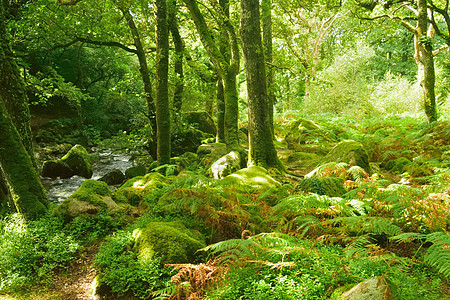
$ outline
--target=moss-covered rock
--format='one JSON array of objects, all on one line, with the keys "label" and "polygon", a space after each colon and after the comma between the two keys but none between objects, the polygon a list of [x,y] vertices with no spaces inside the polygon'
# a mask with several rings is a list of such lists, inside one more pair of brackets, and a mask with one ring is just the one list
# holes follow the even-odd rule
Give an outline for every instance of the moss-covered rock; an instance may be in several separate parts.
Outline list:
[{"label": "moss-covered rock", "polygon": [[102,181],[108,184],[109,185],[118,185],[122,183],[126,178],[124,174],[118,169],[114,169],[103,176],[98,180],[101,181]]},{"label": "moss-covered rock", "polygon": [[298,119],[290,129],[288,133],[285,138],[285,140],[288,144],[288,148],[293,150],[302,151],[300,148],[302,145],[309,144],[320,144],[324,142],[332,142],[337,140],[333,133],[327,131],[312,121],[304,119]]},{"label": "moss-covered rock", "polygon": [[406,167],[412,163],[410,160],[404,157],[401,157],[396,159],[390,160],[388,161],[385,166],[385,169],[390,171],[395,174],[400,174],[404,172]]},{"label": "moss-covered rock", "polygon": [[134,250],[136,251],[140,260],[145,261],[151,260],[155,254],[162,258],[162,262],[166,264],[171,263],[190,263],[195,261],[195,252],[200,249],[206,246],[204,237],[201,233],[188,229],[180,222],[151,222],[144,227],[136,229],[133,233],[135,240]]},{"label": "moss-covered rock", "polygon": [[187,112],[183,114],[186,120],[189,124],[193,125],[198,129],[203,132],[211,134],[215,136],[216,134],[216,127],[214,121],[208,112],[204,111],[195,111],[193,112]]},{"label": "moss-covered rock", "polygon": [[91,160],[90,156],[87,151],[83,146],[79,145],[74,145],[62,158],[58,160],[54,160],[44,161],[43,166],[42,172],[42,176],[54,178],[58,177],[63,178],[68,178],[72,176],[77,175],[87,178],[91,178],[93,173],[90,161]]},{"label": "moss-covered rock", "polygon": [[65,163],[61,161],[57,160],[47,160],[49,161],[44,161],[41,174],[43,177],[58,178],[56,177],[65,178],[69,178],[73,176],[73,172],[69,166]]},{"label": "moss-covered rock", "polygon": [[145,195],[154,191],[162,188],[167,185],[167,180],[164,176],[159,173],[150,173],[143,176],[138,176],[128,180],[114,193],[113,197],[117,202],[128,203],[132,205],[138,205],[143,199]]},{"label": "moss-covered rock", "polygon": [[187,152],[182,155],[177,157],[175,157],[171,158],[170,163],[177,166],[177,173],[179,173],[184,170],[189,170],[193,171],[197,169],[198,161],[198,155],[195,153],[191,152]]},{"label": "moss-covered rock", "polygon": [[235,185],[242,186],[247,186],[264,189],[268,189],[268,188],[280,186],[281,184],[270,176],[267,171],[267,170],[262,167],[258,166],[250,166],[252,167],[245,168],[223,178],[222,181],[225,184]]},{"label": "moss-covered rock", "polygon": [[119,208],[115,201],[111,197],[112,195],[108,185],[104,182],[89,179],[83,182],[79,189],[68,198],[58,205],[54,212],[57,215],[62,215],[66,220],[70,220],[80,215],[88,215],[90,216],[98,214],[102,209],[112,213],[116,212]]},{"label": "moss-covered rock", "polygon": [[221,179],[239,170],[240,169],[241,161],[240,153],[236,151],[232,151],[224,156],[220,158],[212,164],[208,172],[214,179]]},{"label": "moss-covered rock", "polygon": [[196,152],[198,156],[198,159],[202,161],[203,166],[208,166],[221,157],[227,154],[227,146],[223,143],[213,143],[211,144],[203,144],[199,146]]},{"label": "moss-covered rock", "polygon": [[330,299],[337,300],[364,300],[368,299],[373,300],[392,300],[393,298],[390,288],[385,278],[381,276],[370,278],[362,282],[351,289],[346,291],[341,288],[335,291]]},{"label": "moss-covered rock", "polygon": [[363,145],[359,142],[351,140],[345,140],[336,145],[327,155],[325,158],[325,161],[330,162],[343,162],[347,163],[350,167],[356,165],[361,167],[369,174],[373,174],[370,166],[367,152]]},{"label": "moss-covered rock", "polygon": [[129,179],[139,176],[144,176],[147,172],[147,171],[146,167],[142,165],[137,165],[139,166],[135,166],[128,168],[125,172],[125,176],[128,180]]},{"label": "moss-covered rock", "polygon": [[346,191],[341,180],[337,178],[329,177],[307,177],[300,181],[297,189],[301,190],[304,192],[309,192],[314,193],[320,195],[326,195],[332,197],[340,197],[347,192]]},{"label": "moss-covered rock", "polygon": [[176,133],[172,136],[172,141],[171,150],[173,156],[179,156],[187,152],[195,152],[202,143],[203,139],[204,140],[214,136],[197,129],[189,128],[185,131]]}]

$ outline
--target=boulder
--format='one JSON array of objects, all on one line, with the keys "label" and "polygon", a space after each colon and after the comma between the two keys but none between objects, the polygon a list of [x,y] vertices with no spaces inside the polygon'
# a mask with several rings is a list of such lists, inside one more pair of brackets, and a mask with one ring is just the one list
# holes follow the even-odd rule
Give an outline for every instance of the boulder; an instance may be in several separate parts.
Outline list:
[{"label": "boulder", "polygon": [[65,178],[69,178],[73,176],[74,174],[70,167],[65,163],[61,161],[57,160],[47,160],[49,161],[44,161],[41,174],[43,177],[58,178],[56,177]]},{"label": "boulder", "polygon": [[153,157],[149,154],[141,154],[139,155],[135,155],[131,158],[132,162],[132,164],[134,167],[143,165],[144,166],[148,169],[150,169],[150,167],[154,161]]},{"label": "boulder", "polygon": [[332,295],[331,299],[340,300],[394,300],[389,286],[384,277],[379,276],[370,278],[362,282],[351,289],[341,294],[341,291],[337,291]]},{"label": "boulder", "polygon": [[43,165],[42,174],[43,177],[59,178],[68,178],[72,176],[77,175],[87,178],[91,178],[93,173],[92,168],[90,162],[90,156],[84,147],[80,145],[74,145],[62,158],[58,160],[54,160],[44,161]]},{"label": "boulder", "polygon": [[304,151],[302,145],[309,144],[321,144],[324,142],[333,142],[337,140],[334,134],[325,130],[318,125],[312,121],[304,119],[298,119],[290,129],[288,133],[285,138],[288,145],[288,149],[292,149],[298,151]]},{"label": "boulder", "polygon": [[69,151],[66,155],[62,157],[60,161],[65,162],[70,167],[73,172],[73,175],[78,175],[87,178],[91,178],[93,173],[92,168],[90,162],[90,156],[87,151],[83,146],[77,144],[69,150]]},{"label": "boulder", "polygon": [[362,167],[369,175],[373,174],[370,166],[367,152],[363,145],[359,142],[352,140],[346,140],[337,144],[325,157],[325,161],[330,162],[338,162],[336,163],[345,162],[351,167],[356,165]]},{"label": "boulder", "polygon": [[309,192],[314,193],[320,195],[326,195],[332,197],[340,197],[347,192],[344,187],[341,179],[330,177],[306,177],[300,181],[297,189],[301,190],[304,192]]},{"label": "boulder", "polygon": [[187,152],[182,155],[177,157],[174,157],[170,159],[170,163],[177,166],[177,173],[179,173],[184,170],[189,170],[193,171],[197,169],[198,161],[198,155],[195,153],[191,152]]},{"label": "boulder", "polygon": [[195,255],[196,251],[206,246],[205,241],[205,237],[200,233],[187,228],[180,222],[151,222],[142,228],[135,229],[133,233],[135,240],[134,250],[138,255],[139,260],[144,261],[150,260],[156,255],[162,258],[163,264],[184,263],[191,263],[195,261]]},{"label": "boulder", "polygon": [[197,111],[193,112],[187,112],[183,115],[188,123],[195,126],[198,129],[203,132],[211,134],[215,136],[216,134],[216,127],[214,121],[208,112],[204,111]]},{"label": "boulder", "polygon": [[172,138],[171,149],[173,156],[179,156],[187,152],[196,152],[197,148],[203,143],[203,140],[207,139],[214,136],[211,134],[205,133],[200,130],[192,128],[188,128],[184,131],[175,133]]},{"label": "boulder", "polygon": [[248,186],[256,188],[266,189],[273,187],[280,186],[281,184],[270,176],[265,168],[258,166],[253,166],[246,168],[242,169],[230,175],[229,175],[222,179],[222,183],[233,185]]},{"label": "boulder", "polygon": [[203,144],[199,146],[196,152],[198,156],[198,158],[202,163],[204,166],[208,166],[221,157],[227,154],[227,148],[225,144],[223,143],[213,143],[209,144]]},{"label": "boulder", "polygon": [[401,157],[396,159],[390,160],[388,161],[385,166],[385,169],[390,171],[395,174],[400,174],[404,172],[407,166],[412,164],[412,162],[408,159],[404,157]]},{"label": "boulder", "polygon": [[147,171],[146,167],[142,165],[137,165],[139,166],[135,166],[128,168],[125,172],[125,177],[128,179],[135,178],[133,177],[140,176],[144,176],[147,172]]},{"label": "boulder", "polygon": [[231,152],[220,158],[212,164],[209,170],[209,174],[215,179],[221,179],[239,170],[241,164],[241,160],[239,152],[235,151],[231,151]]},{"label": "boulder", "polygon": [[88,179],[82,183],[79,189],[68,198],[58,205],[54,212],[57,215],[62,215],[66,220],[70,220],[80,215],[94,216],[102,210],[106,210],[111,213],[116,212],[119,208],[115,201],[113,201],[111,192],[108,186],[105,182]]},{"label": "boulder", "polygon": [[143,199],[146,195],[150,194],[156,190],[160,189],[167,185],[167,181],[165,177],[159,173],[150,173],[143,176],[138,176],[128,180],[114,193],[113,198],[116,202],[126,203],[137,206]]},{"label": "boulder", "polygon": [[109,185],[118,185],[122,183],[126,178],[124,174],[118,169],[114,169],[103,176],[98,180],[101,181],[102,181],[108,184]]}]

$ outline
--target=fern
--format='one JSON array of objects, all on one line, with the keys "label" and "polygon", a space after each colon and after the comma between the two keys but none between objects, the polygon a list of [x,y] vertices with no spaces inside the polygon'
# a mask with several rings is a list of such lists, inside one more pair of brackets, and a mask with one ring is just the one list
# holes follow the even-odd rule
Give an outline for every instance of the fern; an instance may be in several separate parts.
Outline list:
[{"label": "fern", "polygon": [[410,242],[416,240],[421,241],[422,245],[429,243],[433,244],[426,250],[424,257],[424,262],[429,264],[434,267],[447,278],[450,278],[450,234],[441,231],[428,234],[429,235],[418,233],[407,233],[401,234],[391,238],[393,240],[400,242]]}]

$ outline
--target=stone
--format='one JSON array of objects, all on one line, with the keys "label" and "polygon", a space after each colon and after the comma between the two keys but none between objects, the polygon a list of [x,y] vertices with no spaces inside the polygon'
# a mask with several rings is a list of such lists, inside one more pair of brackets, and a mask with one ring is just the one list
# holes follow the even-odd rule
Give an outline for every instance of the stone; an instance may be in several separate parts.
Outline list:
[{"label": "stone", "polygon": [[281,186],[281,184],[270,176],[265,168],[258,166],[252,166],[247,168],[242,169],[230,175],[229,175],[222,179],[222,182],[226,184],[241,186],[248,186],[260,189],[268,189],[268,188]]},{"label": "stone", "polygon": [[44,161],[41,174],[43,177],[58,178],[56,177],[65,178],[69,178],[73,176],[73,172],[69,166],[65,163],[61,161],[55,160],[47,160],[49,161]]},{"label": "stone", "polygon": [[235,151],[231,151],[231,152],[220,158],[212,164],[209,170],[209,174],[215,179],[221,179],[239,170],[241,164],[241,160],[239,152]]},{"label": "stone", "polygon": [[325,160],[327,162],[335,162],[339,163],[342,162],[347,163],[349,167],[356,166],[360,166],[370,175],[372,174],[372,170],[370,166],[367,152],[363,145],[359,142],[352,140],[346,140],[339,143],[326,155]]},{"label": "stone", "polygon": [[334,142],[337,140],[334,134],[327,131],[312,121],[305,119],[298,119],[294,124],[289,131],[285,138],[288,145],[288,149],[299,151],[305,150],[300,146],[307,144],[321,144],[324,142]]},{"label": "stone", "polygon": [[172,136],[171,151],[173,156],[179,156],[187,152],[195,152],[205,139],[207,139],[214,136],[197,129],[193,128],[187,128],[185,131],[176,133]]},{"label": "stone", "polygon": [[74,145],[60,160],[54,160],[44,161],[43,165],[42,174],[43,177],[59,178],[68,178],[77,175],[87,178],[91,178],[93,173],[92,168],[90,162],[90,156],[87,151],[83,146],[79,145]]},{"label": "stone", "polygon": [[184,170],[187,170],[194,171],[197,169],[198,161],[198,155],[195,153],[191,152],[187,152],[182,155],[177,157],[174,157],[170,159],[170,163],[177,166],[177,173],[179,173]]},{"label": "stone", "polygon": [[412,162],[408,159],[404,157],[401,157],[396,159],[390,160],[388,161],[385,166],[385,169],[390,171],[395,174],[402,174],[407,166],[412,164]]},{"label": "stone", "polygon": [[135,206],[139,204],[143,199],[147,195],[153,192],[166,186],[167,184],[167,180],[164,176],[159,173],[155,172],[156,173],[149,173],[143,176],[138,176],[130,179],[125,182],[121,187],[117,189],[113,196],[114,200],[119,203],[127,203]]},{"label": "stone", "polygon": [[54,213],[57,215],[62,215],[66,221],[81,215],[92,216],[97,215],[101,210],[105,210],[111,213],[116,212],[119,208],[115,201],[111,198],[112,194],[108,186],[105,182],[88,179],[89,180],[84,181],[78,190],[56,207]]},{"label": "stone", "polygon": [[196,111],[192,112],[187,112],[183,114],[185,119],[189,124],[193,125],[198,129],[203,132],[211,134],[215,136],[217,130],[214,121],[208,112],[204,111]]},{"label": "stone", "polygon": [[135,229],[133,233],[135,240],[134,250],[137,254],[139,260],[144,261],[152,260],[155,254],[162,258],[162,263],[166,264],[191,263],[195,261],[195,255],[196,251],[206,246],[205,237],[200,233],[187,228],[180,222],[175,221],[171,222],[150,222],[144,227]]},{"label": "stone", "polygon": [[145,166],[141,165],[137,166],[135,166],[128,168],[125,172],[125,177],[128,179],[135,178],[133,177],[140,176],[144,176],[147,172],[147,170]]},{"label": "stone", "polygon": [[335,297],[335,299],[340,300],[394,300],[389,286],[384,277],[380,276],[378,277],[373,277],[366,280],[357,285],[353,288],[345,292],[339,297]]},{"label": "stone", "polygon": [[78,175],[87,178],[91,178],[93,173],[92,168],[90,162],[90,156],[85,148],[81,145],[77,144],[69,150],[69,151],[66,155],[62,157],[60,161],[65,162],[69,166],[73,173],[73,175]]},{"label": "stone", "polygon": [[213,143],[211,144],[203,144],[199,146],[196,152],[198,156],[198,158],[204,166],[208,166],[221,157],[222,157],[228,153],[226,145],[223,143]]},{"label": "stone", "polygon": [[114,169],[103,176],[99,179],[97,180],[105,182],[109,185],[118,185],[123,183],[123,182],[126,178],[124,174],[118,169]]}]

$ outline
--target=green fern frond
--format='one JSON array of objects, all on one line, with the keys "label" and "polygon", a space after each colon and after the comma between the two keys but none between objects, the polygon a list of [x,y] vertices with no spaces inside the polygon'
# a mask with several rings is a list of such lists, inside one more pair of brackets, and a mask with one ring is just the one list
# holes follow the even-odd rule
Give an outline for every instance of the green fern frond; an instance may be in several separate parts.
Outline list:
[{"label": "green fern frond", "polygon": [[443,232],[433,232],[435,233],[428,234],[425,241],[433,243],[433,245],[429,247],[426,253],[424,258],[425,262],[436,268],[438,271],[448,278],[450,278],[450,234]]}]

